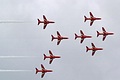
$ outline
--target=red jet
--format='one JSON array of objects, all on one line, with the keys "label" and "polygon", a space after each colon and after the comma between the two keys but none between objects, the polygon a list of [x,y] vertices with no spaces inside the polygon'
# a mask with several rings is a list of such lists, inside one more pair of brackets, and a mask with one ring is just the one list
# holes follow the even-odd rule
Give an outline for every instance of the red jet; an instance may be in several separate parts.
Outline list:
[{"label": "red jet", "polygon": [[58,58],[60,58],[60,56],[57,56],[53,55],[53,54],[49,49],[49,52],[50,56],[46,56],[44,53],[44,61],[46,58],[50,58],[49,64],[51,64],[53,60],[53,59]]},{"label": "red jet", "polygon": [[83,42],[85,38],[92,38],[92,36],[88,36],[84,34],[82,30],[80,30],[81,36],[78,36],[75,32],[75,41],[77,38],[81,38],[81,44]]},{"label": "red jet", "polygon": [[51,35],[52,36],[52,40],[51,40],[52,42],[55,38],[56,39],[58,40],[57,45],[60,45],[58,44],[62,41],[60,40],[67,39],[69,38],[67,37],[65,37],[61,36],[59,32],[57,30],[57,37],[53,37],[55,36]]},{"label": "red jet", "polygon": [[41,66],[42,70],[38,70],[36,67],[36,75],[38,72],[42,72],[41,78],[43,78],[46,72],[52,72],[54,71],[45,69],[43,65],[41,63]]},{"label": "red jet", "polygon": [[92,43],[91,42],[92,48],[88,48],[86,45],[86,52],[88,52],[88,50],[92,50],[92,56],[94,56],[95,52],[98,50],[103,50],[103,48],[99,48],[95,47],[96,46]]},{"label": "red jet", "polygon": [[47,20],[47,19],[44,14],[43,17],[44,21],[40,21],[38,18],[38,26],[40,23],[44,23],[44,25],[43,29],[45,29],[47,25],[47,24],[51,23],[55,23],[55,22]]},{"label": "red jet", "polygon": [[99,35],[103,35],[103,41],[104,41],[107,35],[113,35],[115,33],[110,32],[106,32],[105,28],[103,26],[102,28],[103,32],[101,33],[97,31],[97,38]]},{"label": "red jet", "polygon": [[90,15],[90,18],[86,18],[88,17],[84,16],[85,19],[84,22],[86,22],[86,20],[90,20],[91,22],[90,21],[90,26],[92,26],[93,22],[96,20],[101,20],[101,18],[98,18],[94,17],[92,13],[90,12],[89,11]]}]

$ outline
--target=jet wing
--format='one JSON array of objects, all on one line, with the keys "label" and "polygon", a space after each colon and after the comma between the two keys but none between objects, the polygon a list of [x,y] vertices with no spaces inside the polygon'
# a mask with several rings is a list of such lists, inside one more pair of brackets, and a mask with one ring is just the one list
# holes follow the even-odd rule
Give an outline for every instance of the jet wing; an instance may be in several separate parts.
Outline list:
[{"label": "jet wing", "polygon": [[50,59],[49,65],[50,64],[51,64],[53,60],[54,59]]},{"label": "jet wing", "polygon": [[105,40],[106,36],[105,34],[103,37],[103,42]]},{"label": "jet wing", "polygon": [[46,20],[48,19],[44,16],[46,15],[43,15],[43,19]]},{"label": "jet wing", "polygon": [[92,25],[94,21],[95,20],[91,20],[90,22],[90,26],[92,26]]},{"label": "jet wing", "polygon": [[106,32],[105,28],[103,26],[102,28],[103,32]]},{"label": "jet wing", "polygon": [[94,49],[95,46],[92,42],[91,44]]},{"label": "jet wing", "polygon": [[94,17],[91,11],[90,13],[90,17]]},{"label": "jet wing", "polygon": [[52,56],[53,55],[51,51],[52,50],[49,50],[49,54]]},{"label": "jet wing", "polygon": [[44,29],[45,29],[47,25],[48,24],[44,24],[43,30]]},{"label": "jet wing", "polygon": [[57,45],[59,45],[61,41],[62,40],[58,40]]},{"label": "jet wing", "polygon": [[81,44],[84,40],[84,39],[83,37],[81,40]]},{"label": "jet wing", "polygon": [[45,74],[46,73],[42,73],[41,78],[43,78]]},{"label": "jet wing", "polygon": [[81,29],[80,31],[81,35],[84,35],[83,31]]},{"label": "jet wing", "polygon": [[60,36],[61,36],[59,32],[57,30],[57,35]]},{"label": "jet wing", "polygon": [[43,65],[41,63],[41,68],[44,69],[45,69]]},{"label": "jet wing", "polygon": [[92,51],[92,55],[93,57],[96,51]]}]

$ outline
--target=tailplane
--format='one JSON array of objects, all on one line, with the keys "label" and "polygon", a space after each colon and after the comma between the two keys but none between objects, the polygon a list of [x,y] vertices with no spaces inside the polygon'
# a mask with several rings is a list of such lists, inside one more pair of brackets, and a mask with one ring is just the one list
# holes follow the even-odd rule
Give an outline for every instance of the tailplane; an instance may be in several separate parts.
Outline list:
[{"label": "tailplane", "polygon": [[38,25],[42,22],[38,19],[37,18],[38,22]]},{"label": "tailplane", "polygon": [[55,40],[54,39],[54,36],[52,35],[51,34],[52,40],[51,41]]},{"label": "tailplane", "polygon": [[84,18],[84,22],[86,22],[87,18],[88,17],[84,16],[85,20]]},{"label": "tailplane", "polygon": [[36,75],[38,73],[38,69],[36,68],[35,67],[36,71]]},{"label": "tailplane", "polygon": [[75,40],[76,40],[78,36],[75,32]]},{"label": "tailplane", "polygon": [[97,38],[100,34],[97,30]]},{"label": "tailplane", "polygon": [[86,45],[86,51],[87,53],[89,49]]},{"label": "tailplane", "polygon": [[44,53],[44,61],[46,59],[46,55]]}]

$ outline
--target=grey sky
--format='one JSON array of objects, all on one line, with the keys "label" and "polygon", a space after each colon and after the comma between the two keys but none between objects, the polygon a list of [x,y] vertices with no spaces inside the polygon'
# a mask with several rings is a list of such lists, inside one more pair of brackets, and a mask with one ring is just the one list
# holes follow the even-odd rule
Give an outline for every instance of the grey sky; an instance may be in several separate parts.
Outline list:
[{"label": "grey sky", "polygon": [[[107,1],[101,0],[91,0],[93,1],[87,0],[46,0],[0,0],[0,21],[13,21],[11,20],[22,21],[26,23],[0,23],[0,56],[38,56],[31,58],[32,57],[26,58],[9,58],[5,59],[1,58],[0,61],[0,70],[30,70],[32,71],[18,72],[0,72],[0,80],[40,80],[41,73],[35,75],[35,67],[41,69],[40,64],[42,64],[48,69],[52,69],[54,73],[47,73],[42,80],[79,80],[115,80],[119,80],[120,69],[119,46],[120,37],[119,29],[120,15],[120,11],[118,10],[120,2],[119,0],[105,0]],[[93,39],[86,39],[81,45],[79,40],[74,40],[74,33],[80,34],[78,30],[83,30],[85,34],[92,35]],[[56,31],[58,31],[64,36],[68,36],[70,40],[62,40],[59,46],[56,45],[56,39],[51,43],[51,34],[56,35]],[[102,21],[95,21],[92,27],[89,26],[89,21],[84,23],[84,14],[88,17],[90,16],[89,14],[90,10],[96,17],[102,17]],[[97,30],[101,32],[101,27],[105,27],[106,30],[115,33],[114,36],[108,36],[104,42],[102,40],[102,36],[96,37],[96,32]],[[62,59],[55,59],[51,65],[48,64],[49,59],[43,60],[43,56],[44,52],[47,56],[50,49],[55,55],[60,55]],[[91,51],[86,53],[85,46],[91,47],[91,41],[98,47],[102,47],[105,49],[102,51],[97,51],[94,57],[91,56]],[[56,24],[49,24],[44,31],[43,29],[43,24],[37,25],[37,18],[43,21],[43,14],[50,20],[54,20]]]}]

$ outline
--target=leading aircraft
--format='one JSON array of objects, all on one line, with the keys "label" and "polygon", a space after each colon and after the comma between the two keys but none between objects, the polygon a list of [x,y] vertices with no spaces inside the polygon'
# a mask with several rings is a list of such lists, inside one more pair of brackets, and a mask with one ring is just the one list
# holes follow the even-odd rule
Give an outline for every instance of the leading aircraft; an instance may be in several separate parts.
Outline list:
[{"label": "leading aircraft", "polygon": [[57,56],[53,55],[53,54],[50,49],[49,52],[50,56],[46,56],[44,53],[44,61],[46,58],[50,58],[49,64],[51,64],[53,60],[53,59],[58,58],[60,58],[60,56]]},{"label": "leading aircraft", "polygon": [[45,29],[47,25],[47,24],[52,23],[56,23],[54,21],[46,20],[48,19],[44,16],[46,15],[43,15],[43,19],[45,20],[41,21],[39,20],[41,19],[37,19],[38,21],[38,26],[40,23],[44,23],[44,25],[43,29]]},{"label": "leading aircraft", "polygon": [[54,72],[51,70],[44,69],[46,68],[41,64],[41,68],[43,69],[39,70],[36,68],[35,67],[36,71],[36,75],[38,72],[42,72],[41,78],[43,78],[46,72]]},{"label": "leading aircraft", "polygon": [[86,45],[86,52],[88,52],[88,50],[92,50],[92,56],[94,56],[95,52],[98,50],[103,50],[103,48],[99,48],[95,47],[96,46],[92,43],[91,42],[92,48],[88,48]]},{"label": "leading aircraft", "polygon": [[90,16],[90,18],[86,18],[88,17],[84,16],[85,19],[84,22],[86,22],[86,20],[90,20],[90,26],[92,26],[93,22],[96,20],[101,20],[101,18],[94,17],[92,13],[93,12],[89,12]]},{"label": "leading aircraft", "polygon": [[57,30],[57,37],[55,37],[52,35],[51,34],[52,40],[51,40],[52,42],[55,38],[56,39],[58,40],[57,45],[59,45],[61,41],[61,40],[66,39],[68,39],[68,37],[65,37],[61,36],[59,32]]},{"label": "leading aircraft", "polygon": [[75,32],[75,41],[77,38],[81,38],[81,42],[80,40],[81,44],[83,42],[85,38],[92,38],[92,36],[85,35],[82,30],[80,30],[81,36],[78,36]]},{"label": "leading aircraft", "polygon": [[107,32],[103,26],[102,29],[103,32],[101,33],[97,31],[97,38],[99,35],[103,35],[103,41],[104,41],[107,35],[113,35],[115,33],[111,32]]}]

